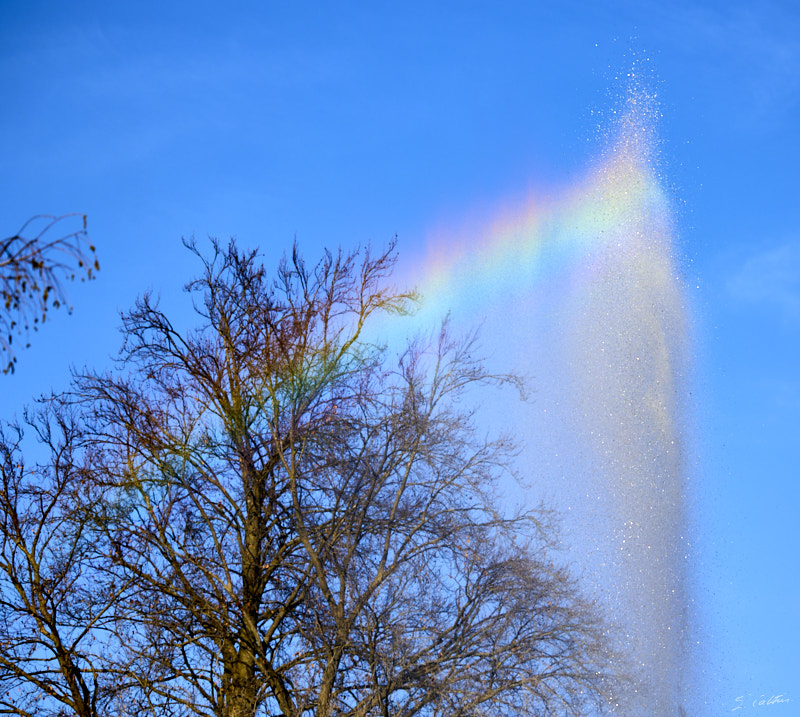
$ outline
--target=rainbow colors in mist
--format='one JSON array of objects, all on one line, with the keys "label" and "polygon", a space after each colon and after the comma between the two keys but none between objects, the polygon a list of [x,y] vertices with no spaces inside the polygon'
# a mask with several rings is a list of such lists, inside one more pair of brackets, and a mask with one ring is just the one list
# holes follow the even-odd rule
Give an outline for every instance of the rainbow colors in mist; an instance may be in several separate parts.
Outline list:
[{"label": "rainbow colors in mist", "polygon": [[[654,149],[656,102],[641,90],[630,92],[597,162],[582,179],[553,199],[533,199],[478,230],[433,237],[422,274],[415,278],[423,301],[417,321],[432,323],[450,311],[459,326],[481,320],[495,354],[523,365],[504,366],[534,375],[535,403],[516,419],[515,429],[529,442],[519,462],[533,485],[538,481],[569,510],[569,546],[588,587],[608,608],[627,658],[622,668],[637,677],[620,702],[620,714],[677,714],[685,689],[687,599],[684,586],[689,547],[685,527],[684,399],[688,361],[684,291],[674,257],[675,226],[670,201],[660,182]],[[551,436],[546,444],[536,440],[541,431]]]}]

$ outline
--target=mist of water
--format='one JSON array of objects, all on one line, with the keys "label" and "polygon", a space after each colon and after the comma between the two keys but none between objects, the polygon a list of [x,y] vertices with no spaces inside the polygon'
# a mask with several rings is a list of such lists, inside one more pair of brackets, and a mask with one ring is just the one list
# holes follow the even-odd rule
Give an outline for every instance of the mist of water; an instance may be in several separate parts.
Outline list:
[{"label": "mist of water", "polygon": [[678,715],[685,679],[688,639],[685,579],[689,546],[686,534],[685,392],[688,355],[685,297],[675,261],[674,226],[670,205],[663,194],[645,192],[643,186],[659,187],[652,157],[652,111],[636,106],[643,98],[631,95],[616,138],[600,171],[599,184],[605,201],[622,202],[638,197],[618,221],[595,258],[590,279],[573,283],[566,301],[563,330],[565,369],[571,400],[571,428],[580,442],[589,447],[593,470],[585,477],[587,508],[593,507],[591,524],[582,528],[594,540],[595,563],[608,571],[596,578],[605,582],[606,597],[626,662],[621,667],[635,678],[622,710],[629,714]]},{"label": "mist of water", "polygon": [[[613,627],[610,637],[622,654],[617,669],[634,677],[617,710],[624,715],[679,715],[687,659],[686,582],[688,543],[685,524],[685,398],[688,361],[686,305],[675,253],[676,234],[673,208],[659,175],[656,133],[658,110],[655,99],[640,87],[629,91],[606,134],[602,154],[584,179],[565,188],[554,198],[532,197],[479,230],[434,236],[426,278],[419,284],[424,297],[423,315],[439,316],[450,310],[462,322],[484,319],[484,335],[506,360],[534,376],[536,393],[532,407],[516,415],[517,429],[530,439],[523,459],[531,468],[531,479],[565,512],[568,546],[585,584],[610,614]],[[505,409],[497,412],[498,420],[508,417]]]}]

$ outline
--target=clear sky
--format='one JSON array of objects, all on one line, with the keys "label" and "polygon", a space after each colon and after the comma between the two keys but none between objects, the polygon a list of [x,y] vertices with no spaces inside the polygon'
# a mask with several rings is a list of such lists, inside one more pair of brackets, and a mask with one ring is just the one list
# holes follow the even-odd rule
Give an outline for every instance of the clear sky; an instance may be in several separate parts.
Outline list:
[{"label": "clear sky", "polygon": [[[798,535],[800,496],[800,171],[800,10],[795,2],[448,2],[226,3],[54,3],[5,1],[0,6],[0,168],[0,235],[10,236],[34,213],[85,212],[103,270],[92,284],[69,287],[75,313],[54,314],[21,354],[15,375],[0,377],[0,417],[9,418],[37,393],[66,387],[70,365],[105,366],[119,345],[118,314],[148,287],[161,293],[164,308],[182,311],[181,285],[196,271],[180,237],[235,236],[244,246],[260,246],[269,266],[297,238],[305,254],[371,240],[380,244],[397,234],[405,270],[429,256],[438,235],[500,211],[532,192],[555,193],[574,182],[598,154],[598,132],[633,58],[648,58],[663,113],[660,128],[662,181],[676,209],[680,269],[693,313],[692,515],[697,549],[692,571],[704,646],[691,715],[740,713],[798,714],[800,702],[800,541]],[[754,708],[752,701],[780,693],[793,702]]]}]

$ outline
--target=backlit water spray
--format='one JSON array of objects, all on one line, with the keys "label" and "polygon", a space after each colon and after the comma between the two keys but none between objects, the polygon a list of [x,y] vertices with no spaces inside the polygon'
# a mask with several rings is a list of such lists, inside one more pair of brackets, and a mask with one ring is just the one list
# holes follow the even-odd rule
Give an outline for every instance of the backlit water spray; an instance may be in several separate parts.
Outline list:
[{"label": "backlit water spray", "polygon": [[686,598],[684,586],[688,544],[685,537],[683,422],[687,354],[684,296],[674,257],[674,222],[670,203],[660,182],[655,147],[656,101],[640,88],[629,92],[608,135],[601,157],[585,178],[550,200],[537,196],[497,220],[485,231],[435,236],[425,278],[418,283],[423,295],[423,314],[434,318],[452,310],[456,320],[484,319],[484,337],[533,376],[537,395],[523,420],[532,441],[525,458],[533,484],[543,483],[567,515],[568,542],[584,581],[610,612],[625,664],[616,665],[635,677],[617,709],[622,715],[679,715],[686,657]]}]

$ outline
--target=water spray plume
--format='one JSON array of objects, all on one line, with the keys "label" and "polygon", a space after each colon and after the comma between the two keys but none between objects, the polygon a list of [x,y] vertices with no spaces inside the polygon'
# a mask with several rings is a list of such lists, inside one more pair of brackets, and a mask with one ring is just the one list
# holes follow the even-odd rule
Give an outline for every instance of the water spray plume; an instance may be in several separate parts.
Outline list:
[{"label": "water spray plume", "polygon": [[[570,476],[569,491],[581,496],[571,532],[592,555],[577,561],[610,613],[625,663],[616,666],[633,677],[617,711],[627,715],[678,715],[686,660],[686,596],[684,587],[688,545],[685,535],[683,421],[687,352],[685,298],[675,259],[675,224],[670,201],[659,179],[656,133],[658,110],[656,98],[639,86],[629,90],[606,136],[606,146],[587,178],[566,189],[556,200],[537,197],[490,225],[491,230],[455,240],[439,235],[432,239],[437,250],[419,287],[423,300],[420,318],[434,320],[449,310],[457,317],[486,317],[487,330],[516,346],[516,356],[544,349],[553,353],[554,373],[545,377],[558,386],[563,450],[581,453],[582,474]],[[507,319],[515,316],[513,332]]]},{"label": "water spray plume", "polygon": [[596,514],[603,516],[592,528],[609,574],[607,598],[622,634],[627,658],[626,670],[633,674],[636,687],[628,697],[627,713],[670,715],[678,713],[686,655],[686,597],[684,584],[688,546],[684,516],[685,474],[683,442],[684,388],[687,361],[685,301],[674,260],[674,225],[669,202],[659,186],[653,158],[654,107],[643,98],[631,95],[615,142],[607,151],[598,184],[603,200],[625,207],[595,258],[591,279],[573,286],[569,298],[565,337],[574,408],[574,431],[591,448],[603,509]]}]

